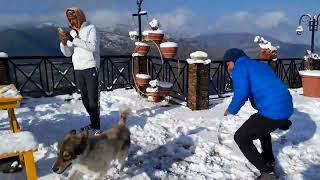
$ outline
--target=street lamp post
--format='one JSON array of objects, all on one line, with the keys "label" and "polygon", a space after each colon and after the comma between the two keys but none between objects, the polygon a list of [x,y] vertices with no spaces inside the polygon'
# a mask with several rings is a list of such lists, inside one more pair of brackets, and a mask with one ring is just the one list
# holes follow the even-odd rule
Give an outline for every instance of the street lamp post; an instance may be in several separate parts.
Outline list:
[{"label": "street lamp post", "polygon": [[141,12],[141,7],[143,0],[137,0],[137,3],[136,1],[138,8],[138,13],[136,14],[132,14],[132,16],[138,16],[139,32],[139,41],[142,41],[142,29],[141,25],[142,27],[141,18],[142,16],[147,15],[147,12]]},{"label": "street lamp post", "polygon": [[313,32],[312,33],[311,40],[311,53],[314,53],[314,37],[315,31],[318,31],[319,22],[319,18],[320,14],[317,16],[312,16],[309,14],[304,14],[300,17],[299,21],[299,25],[296,30],[296,31],[298,35],[302,35],[304,30],[302,25],[303,23],[309,27],[309,31]]}]

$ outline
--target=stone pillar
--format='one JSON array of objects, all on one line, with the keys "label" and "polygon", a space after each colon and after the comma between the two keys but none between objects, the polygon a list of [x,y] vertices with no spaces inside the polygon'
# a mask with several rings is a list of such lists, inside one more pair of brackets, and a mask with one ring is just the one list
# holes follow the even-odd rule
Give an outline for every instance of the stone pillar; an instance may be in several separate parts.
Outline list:
[{"label": "stone pillar", "polygon": [[0,53],[0,85],[6,85],[10,84],[10,77],[8,61],[8,57],[6,53]]},{"label": "stone pillar", "polygon": [[192,110],[201,110],[208,109],[209,105],[209,65],[205,65],[205,64],[200,63],[198,64],[190,64],[189,67],[188,72],[189,70],[188,77],[188,91],[187,106]]}]

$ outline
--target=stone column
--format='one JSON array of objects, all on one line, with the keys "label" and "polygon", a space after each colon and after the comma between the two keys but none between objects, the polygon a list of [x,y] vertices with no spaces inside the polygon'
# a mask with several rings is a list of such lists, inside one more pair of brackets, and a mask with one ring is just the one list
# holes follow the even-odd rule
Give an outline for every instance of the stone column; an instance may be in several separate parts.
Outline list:
[{"label": "stone column", "polygon": [[201,64],[203,63],[199,63],[197,64],[191,64],[189,65],[188,82],[188,91],[187,106],[192,110],[201,110],[208,109],[209,105],[209,65]]}]

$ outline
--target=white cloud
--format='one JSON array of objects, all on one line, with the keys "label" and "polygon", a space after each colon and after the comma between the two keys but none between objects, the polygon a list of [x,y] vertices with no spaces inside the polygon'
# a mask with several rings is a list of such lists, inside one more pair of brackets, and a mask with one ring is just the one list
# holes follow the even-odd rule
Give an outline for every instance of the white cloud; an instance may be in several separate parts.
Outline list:
[{"label": "white cloud", "polygon": [[290,24],[289,18],[282,12],[278,11],[270,12],[265,13],[260,16],[257,16],[246,11],[240,11],[233,14],[225,16],[220,17],[217,21],[214,26],[209,26],[208,29],[216,31],[238,32],[254,32],[258,30],[269,30],[277,27],[283,23],[288,24]]},{"label": "white cloud", "polygon": [[264,29],[270,29],[276,27],[282,23],[285,23],[289,21],[289,20],[283,12],[268,12],[261,16],[256,18],[255,22],[258,27]]},{"label": "white cloud", "polygon": [[94,10],[96,11],[88,12],[87,15],[89,20],[94,24],[99,27],[110,27],[117,24],[126,24],[130,23],[132,19],[131,14],[130,12],[123,12],[111,10]]},{"label": "white cloud", "polygon": [[160,20],[160,24],[162,25],[163,29],[167,30],[176,31],[178,30],[185,31],[187,27],[186,27],[190,22],[194,16],[195,14],[195,13],[188,9],[183,8],[179,8],[172,12],[157,14],[154,16]]}]

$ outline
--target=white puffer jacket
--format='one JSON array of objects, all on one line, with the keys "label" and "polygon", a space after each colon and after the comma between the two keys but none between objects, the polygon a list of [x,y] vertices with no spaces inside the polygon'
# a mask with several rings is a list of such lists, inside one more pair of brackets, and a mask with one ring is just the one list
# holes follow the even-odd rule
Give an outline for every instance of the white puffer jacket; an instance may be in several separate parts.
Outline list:
[{"label": "white puffer jacket", "polygon": [[[86,22],[84,22],[81,26],[80,30],[79,35],[74,38],[72,42],[68,41],[66,45],[61,44],[60,42],[60,48],[62,53],[67,57],[68,57],[72,56],[72,60],[74,67],[75,70],[82,70],[95,67],[98,68],[100,67],[100,43],[99,36],[94,25],[90,25]],[[73,36],[74,36],[75,31],[73,30],[69,33]]]}]

